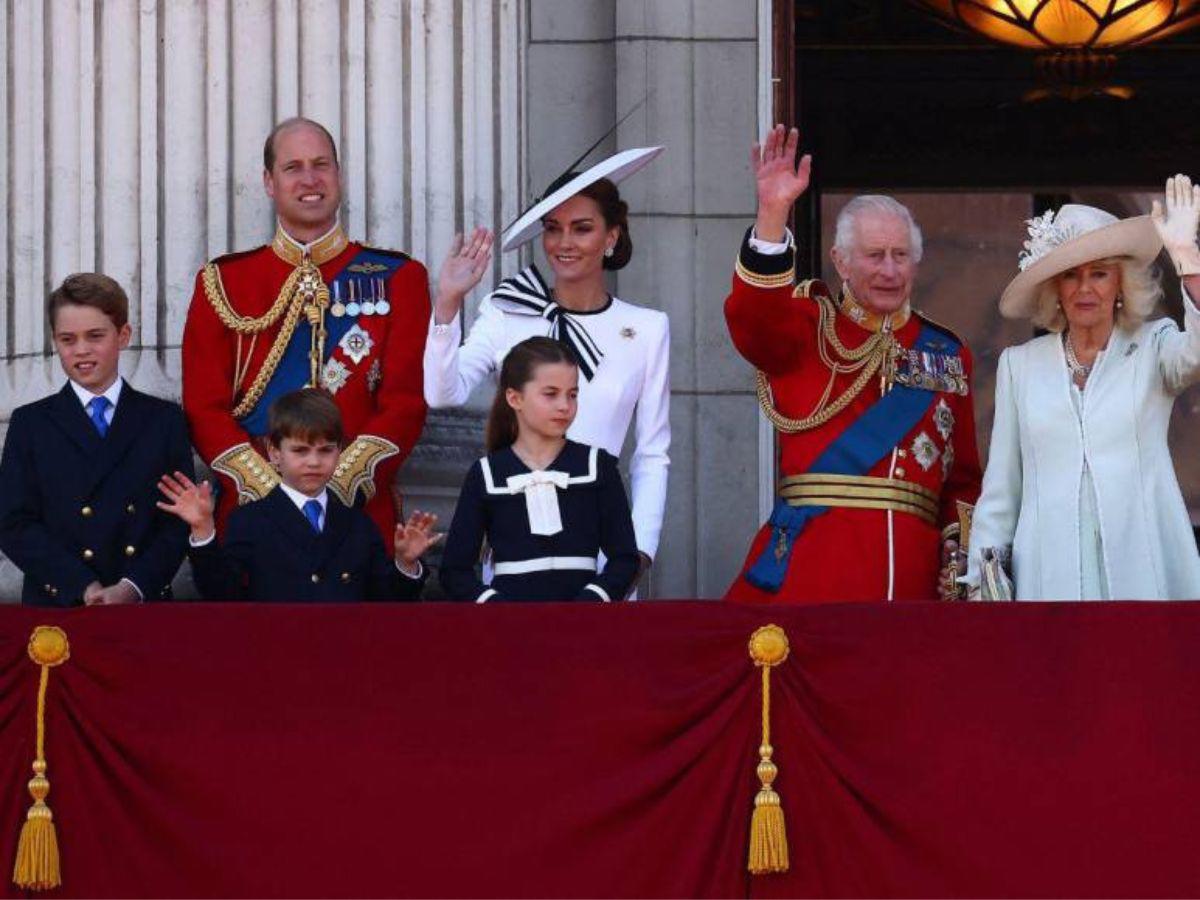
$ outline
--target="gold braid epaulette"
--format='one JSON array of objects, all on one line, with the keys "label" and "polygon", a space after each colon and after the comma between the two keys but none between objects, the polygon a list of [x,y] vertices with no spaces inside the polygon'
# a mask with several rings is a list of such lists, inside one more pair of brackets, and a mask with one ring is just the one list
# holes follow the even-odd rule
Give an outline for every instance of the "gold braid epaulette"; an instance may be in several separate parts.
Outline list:
[{"label": "gold braid epaulette", "polygon": [[[756,370],[756,392],[763,414],[780,433],[793,434],[821,426],[845,409],[861,392],[873,376],[883,370],[886,377],[890,370],[897,343],[890,332],[880,330],[856,348],[848,348],[842,344],[835,331],[836,308],[831,298],[820,293],[810,296],[818,305],[819,322],[817,337],[818,352],[822,361],[830,371],[830,379],[823,394],[808,416],[797,419],[784,416],[774,405],[768,378],[761,370]],[[847,374],[858,371],[857,379],[837,398],[829,403],[834,380],[838,374]],[[795,292],[797,296],[808,296],[809,282],[803,282]]]},{"label": "gold braid epaulette", "polygon": [[256,406],[287,348],[302,312],[304,297],[297,289],[302,273],[301,266],[294,269],[282,286],[276,300],[265,314],[257,318],[241,316],[234,310],[226,297],[217,267],[213,262],[204,266],[202,278],[206,296],[223,325],[240,335],[252,335],[260,333],[275,324],[286,311],[282,326],[252,384],[232,411],[234,418],[242,418]]}]

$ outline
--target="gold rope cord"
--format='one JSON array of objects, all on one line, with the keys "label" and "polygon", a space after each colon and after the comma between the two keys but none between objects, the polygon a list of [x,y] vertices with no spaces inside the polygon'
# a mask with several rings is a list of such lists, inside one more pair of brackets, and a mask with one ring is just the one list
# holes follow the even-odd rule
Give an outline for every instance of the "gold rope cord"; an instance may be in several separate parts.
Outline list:
[{"label": "gold rope cord", "polygon": [[[792,434],[821,426],[845,409],[861,392],[874,375],[883,369],[885,376],[890,373],[893,357],[899,347],[890,331],[882,330],[874,334],[856,348],[847,348],[837,336],[835,329],[836,310],[831,300],[822,296],[815,296],[819,313],[819,322],[817,346],[821,361],[830,370],[830,376],[823,393],[808,415],[802,418],[789,418],[780,413],[774,404],[767,376],[760,370],[756,371],[756,394],[764,414],[776,429],[783,433]],[[836,375],[859,373],[852,384],[833,402],[829,402]]]},{"label": "gold rope cord", "polygon": [[[235,397],[247,373],[258,335],[283,318],[282,326],[254,380],[231,412],[235,418],[242,418],[257,405],[290,342],[301,316],[305,315],[312,328],[310,347],[310,386],[321,386],[321,370],[327,333],[324,322],[324,312],[329,302],[329,292],[317,266],[307,256],[286,279],[270,309],[260,317],[241,316],[232,307],[225,292],[218,267],[213,262],[205,265],[202,276],[206,295],[220,321],[237,335],[238,342],[233,391]],[[251,335],[250,348],[243,359],[242,340],[243,335]]]},{"label": "gold rope cord", "polygon": [[270,309],[263,315],[257,318],[242,316],[233,309],[224,290],[218,267],[213,263],[209,263],[204,266],[202,278],[207,298],[221,321],[227,328],[239,334],[256,334],[266,330],[278,321],[294,297],[296,287],[301,277],[301,268],[297,267],[285,281]]}]

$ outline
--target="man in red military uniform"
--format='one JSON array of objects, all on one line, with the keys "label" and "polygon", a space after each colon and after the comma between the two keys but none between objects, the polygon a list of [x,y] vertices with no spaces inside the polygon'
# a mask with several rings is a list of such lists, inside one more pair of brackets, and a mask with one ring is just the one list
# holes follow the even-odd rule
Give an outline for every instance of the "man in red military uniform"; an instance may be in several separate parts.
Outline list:
[{"label": "man in red military uniform", "polygon": [[818,602],[928,599],[956,596],[953,561],[960,524],[977,499],[981,480],[970,391],[972,360],[966,345],[952,332],[911,309],[910,298],[921,253],[920,233],[907,210],[890,197],[856,197],[841,213],[832,257],[843,284],[837,298],[818,280],[794,286],[794,246],[786,225],[793,203],[807,188],[812,159],[806,155],[796,167],[798,132],[777,126],[752,153],[758,196],[758,215],[742,246],[724,313],[737,350],[757,368],[759,401],[780,435],[779,498],[771,517],[755,537],[744,568],[727,593],[727,599],[751,602]]},{"label": "man in red military uniform", "polygon": [[332,394],[342,414],[348,443],[342,452],[329,487],[346,505],[364,505],[390,547],[398,510],[390,488],[399,466],[420,436],[426,412],[422,388],[422,359],[430,305],[425,267],[401,253],[375,249],[349,240],[338,223],[341,189],[336,147],[328,131],[307,119],[290,119],[274,128],[264,147],[264,185],[277,213],[277,230],[270,245],[214,259],[198,274],[183,337],[183,403],[193,440],[202,458],[220,475],[219,528],[235,504],[260,499],[280,481],[265,458],[266,412],[274,398],[303,386],[321,386]]}]

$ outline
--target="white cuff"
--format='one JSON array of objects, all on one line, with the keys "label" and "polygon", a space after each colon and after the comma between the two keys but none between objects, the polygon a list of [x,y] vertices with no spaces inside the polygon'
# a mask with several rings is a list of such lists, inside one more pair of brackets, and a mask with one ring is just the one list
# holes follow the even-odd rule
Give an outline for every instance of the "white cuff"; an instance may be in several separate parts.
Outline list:
[{"label": "white cuff", "polygon": [[206,546],[214,540],[216,535],[215,530],[206,537],[200,540],[195,540],[189,533],[189,546],[196,548]]},{"label": "white cuff", "polygon": [[435,314],[431,313],[429,332],[429,336],[444,340],[450,338],[454,338],[456,342],[461,338],[460,312],[448,323],[439,323],[436,321]]},{"label": "white cuff", "polygon": [[488,589],[483,592],[476,598],[475,603],[480,604],[487,602],[492,597],[499,593],[493,589]]},{"label": "white cuff", "polygon": [[594,592],[606,603],[611,602],[611,598],[603,588],[594,583],[589,583],[584,586],[584,590],[590,590]]},{"label": "white cuff", "polygon": [[414,580],[418,580],[424,575],[424,568],[422,562],[418,559],[416,562],[416,574],[411,574],[405,570],[399,561],[395,561],[396,567],[400,574],[409,579]]},{"label": "white cuff", "polygon": [[785,228],[785,240],[782,242],[771,242],[762,240],[756,237],[752,228],[749,240],[749,244],[752,249],[763,255],[779,255],[794,247],[794,238],[790,230]]},{"label": "white cuff", "polygon": [[139,602],[144,602],[145,598],[144,594],[138,585],[130,579],[124,576],[120,581],[129,584],[134,589],[138,596]]}]

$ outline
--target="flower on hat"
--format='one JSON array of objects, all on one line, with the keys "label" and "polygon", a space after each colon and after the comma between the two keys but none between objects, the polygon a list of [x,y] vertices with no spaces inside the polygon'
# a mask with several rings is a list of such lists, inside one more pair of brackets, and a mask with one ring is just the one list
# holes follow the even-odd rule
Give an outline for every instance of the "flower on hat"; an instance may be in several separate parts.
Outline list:
[{"label": "flower on hat", "polygon": [[1074,225],[1062,225],[1054,223],[1055,211],[1048,210],[1042,215],[1025,221],[1028,228],[1029,240],[1024,242],[1024,250],[1018,254],[1018,268],[1023,271],[1059,246],[1079,235],[1078,228]]}]

